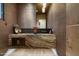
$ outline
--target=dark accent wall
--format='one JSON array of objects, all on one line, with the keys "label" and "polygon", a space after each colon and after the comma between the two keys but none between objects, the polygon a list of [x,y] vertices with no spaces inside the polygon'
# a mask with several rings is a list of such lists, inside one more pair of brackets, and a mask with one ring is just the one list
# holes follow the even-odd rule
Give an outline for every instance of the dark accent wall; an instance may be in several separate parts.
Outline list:
[{"label": "dark accent wall", "polygon": [[47,22],[48,20],[47,24],[48,28],[51,27],[49,28],[53,28],[54,33],[56,36],[56,47],[58,55],[66,55],[66,4],[63,3],[59,4],[61,3],[57,4],[59,3],[56,3],[52,4],[48,14],[48,18]]},{"label": "dark accent wall", "polygon": [[8,46],[8,36],[11,32],[12,34],[12,28],[15,23],[17,23],[17,13],[16,4],[12,4],[11,2],[11,4],[8,3],[4,4],[4,21],[0,21],[0,49],[6,48],[3,50],[6,50]]}]

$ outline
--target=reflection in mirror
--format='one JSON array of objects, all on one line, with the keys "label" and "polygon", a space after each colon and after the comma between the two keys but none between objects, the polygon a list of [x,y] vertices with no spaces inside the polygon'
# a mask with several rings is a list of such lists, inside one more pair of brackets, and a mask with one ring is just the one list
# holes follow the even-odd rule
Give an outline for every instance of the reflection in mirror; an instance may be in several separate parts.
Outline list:
[{"label": "reflection in mirror", "polygon": [[49,9],[51,5],[51,3],[37,3],[36,6],[36,19],[37,27],[40,29],[46,29],[47,27],[47,16]]},{"label": "reflection in mirror", "polygon": [[45,29],[46,27],[46,19],[45,14],[40,13],[42,14],[37,14],[37,27],[40,28]]}]

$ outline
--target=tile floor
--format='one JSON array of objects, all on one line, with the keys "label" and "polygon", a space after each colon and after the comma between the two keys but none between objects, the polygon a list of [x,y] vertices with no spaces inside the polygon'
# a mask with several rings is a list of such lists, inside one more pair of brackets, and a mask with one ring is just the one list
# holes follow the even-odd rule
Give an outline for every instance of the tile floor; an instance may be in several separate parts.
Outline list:
[{"label": "tile floor", "polygon": [[17,49],[8,49],[8,50],[5,54],[4,56],[57,56],[56,49],[29,49],[19,48],[21,49],[15,48]]}]

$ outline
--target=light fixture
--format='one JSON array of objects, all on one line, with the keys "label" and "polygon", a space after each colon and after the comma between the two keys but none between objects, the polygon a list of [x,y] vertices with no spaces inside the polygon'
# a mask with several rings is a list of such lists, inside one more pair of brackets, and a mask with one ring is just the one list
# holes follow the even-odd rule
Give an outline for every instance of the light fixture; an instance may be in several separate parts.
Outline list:
[{"label": "light fixture", "polygon": [[45,13],[45,8],[42,8],[42,12]]},{"label": "light fixture", "polygon": [[42,12],[45,13],[46,3],[43,3]]},{"label": "light fixture", "polygon": [[43,8],[47,7],[46,6],[46,3],[43,3]]}]

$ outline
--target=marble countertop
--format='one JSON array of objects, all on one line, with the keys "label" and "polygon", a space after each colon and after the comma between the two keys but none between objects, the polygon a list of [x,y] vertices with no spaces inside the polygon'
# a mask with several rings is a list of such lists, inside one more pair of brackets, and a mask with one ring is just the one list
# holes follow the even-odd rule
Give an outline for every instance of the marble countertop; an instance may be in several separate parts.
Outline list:
[{"label": "marble countertop", "polygon": [[46,34],[38,33],[40,34],[36,33],[38,34],[30,33],[21,33],[17,34],[9,34],[9,38],[15,37],[13,38],[21,37],[25,37],[29,35],[34,35],[32,36],[39,35],[43,35],[45,36],[48,35],[46,36],[51,35],[54,37],[56,35],[52,34]]}]

